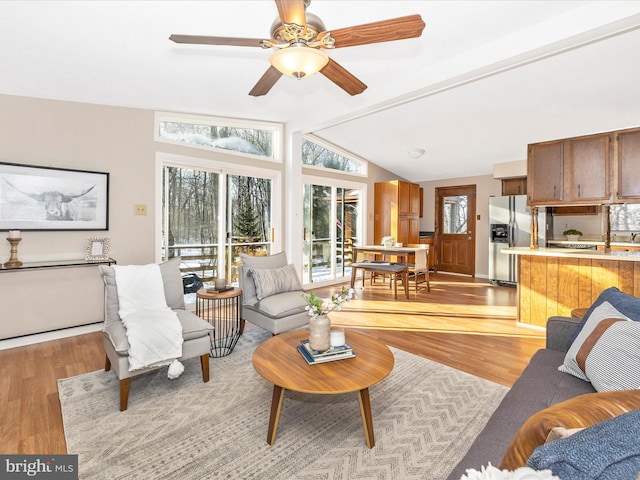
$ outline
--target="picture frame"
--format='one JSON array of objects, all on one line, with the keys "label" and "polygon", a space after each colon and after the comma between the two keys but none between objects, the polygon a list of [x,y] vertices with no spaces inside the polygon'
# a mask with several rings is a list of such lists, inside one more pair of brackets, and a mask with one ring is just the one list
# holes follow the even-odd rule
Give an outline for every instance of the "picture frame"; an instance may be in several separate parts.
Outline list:
[{"label": "picture frame", "polygon": [[110,241],[109,237],[91,237],[87,238],[85,250],[85,261],[101,261],[109,259]]},{"label": "picture frame", "polygon": [[0,231],[18,230],[27,231],[108,230],[109,212],[109,173],[83,170],[0,162]]}]

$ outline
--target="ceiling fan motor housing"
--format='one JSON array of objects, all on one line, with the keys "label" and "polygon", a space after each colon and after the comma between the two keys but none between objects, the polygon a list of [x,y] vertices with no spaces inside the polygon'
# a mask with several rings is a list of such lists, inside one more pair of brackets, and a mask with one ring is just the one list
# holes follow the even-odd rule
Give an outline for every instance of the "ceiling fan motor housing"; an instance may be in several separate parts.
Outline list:
[{"label": "ceiling fan motor housing", "polygon": [[271,38],[283,43],[297,42],[301,40],[308,42],[315,40],[318,34],[325,31],[325,25],[319,17],[309,12],[305,12],[306,22],[306,27],[300,25],[283,23],[279,17],[276,17],[271,27]]}]

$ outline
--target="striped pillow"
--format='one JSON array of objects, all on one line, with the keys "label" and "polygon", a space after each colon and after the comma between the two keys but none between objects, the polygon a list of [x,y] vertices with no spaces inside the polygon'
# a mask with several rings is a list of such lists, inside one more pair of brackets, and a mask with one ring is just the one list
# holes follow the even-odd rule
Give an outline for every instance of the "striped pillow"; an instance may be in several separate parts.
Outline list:
[{"label": "striped pillow", "polygon": [[567,352],[563,365],[559,366],[560,371],[573,375],[583,380],[590,381],[597,391],[608,391],[640,388],[640,323],[632,321],[613,307],[609,302],[602,302],[587,318],[583,328]]},{"label": "striped pillow", "polygon": [[251,267],[251,275],[254,281],[256,290],[256,296],[259,300],[280,293],[292,291],[301,291],[303,290],[297,275],[294,265],[290,264],[280,268],[261,268]]},{"label": "striped pillow", "polygon": [[640,322],[632,321],[620,321],[612,324],[605,330],[588,355],[585,362],[585,373],[594,387],[598,392],[622,390],[640,389]]}]

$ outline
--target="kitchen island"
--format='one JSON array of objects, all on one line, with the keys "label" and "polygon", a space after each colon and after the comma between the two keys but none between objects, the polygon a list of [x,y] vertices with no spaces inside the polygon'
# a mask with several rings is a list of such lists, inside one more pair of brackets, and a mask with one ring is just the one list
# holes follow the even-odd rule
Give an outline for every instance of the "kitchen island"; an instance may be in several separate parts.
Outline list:
[{"label": "kitchen island", "polygon": [[518,256],[518,293],[517,318],[520,323],[544,328],[548,317],[556,315],[570,316],[573,309],[589,307],[604,289],[614,286],[626,293],[640,297],[640,252],[626,251],[614,251],[607,253],[601,250],[593,250],[562,248],[546,248],[532,249],[525,247],[504,248],[501,252]]}]

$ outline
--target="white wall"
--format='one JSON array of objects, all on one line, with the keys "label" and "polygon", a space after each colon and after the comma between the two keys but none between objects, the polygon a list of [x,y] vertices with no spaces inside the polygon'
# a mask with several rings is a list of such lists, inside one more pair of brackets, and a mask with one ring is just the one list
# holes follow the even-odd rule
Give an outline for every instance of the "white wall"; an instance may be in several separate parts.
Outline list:
[{"label": "white wall", "polygon": [[[155,172],[156,152],[163,152],[237,163],[238,157],[154,142],[154,111],[148,110],[103,106],[0,95],[0,162],[110,172],[109,231],[43,231],[23,232],[18,254],[22,262],[66,258],[83,258],[86,238],[90,236],[109,236],[111,241],[111,256],[121,264],[148,263],[155,261],[155,227],[156,215]],[[0,271],[0,303],[2,307],[0,339],[27,333],[103,321],[102,284],[97,267],[25,271]],[[278,163],[246,160],[246,164],[275,169],[283,169]],[[147,204],[147,216],[134,216],[134,204]],[[0,243],[0,262],[9,258],[9,244]]]},{"label": "white wall", "polygon": [[[90,236],[109,236],[111,241],[111,256],[121,264],[139,264],[157,261],[155,254],[155,221],[156,217],[155,166],[157,152],[280,170],[285,166],[273,162],[245,159],[236,156],[162,143],[154,141],[154,111],[0,95],[0,162],[110,172],[109,231],[23,232],[18,254],[22,262],[64,258],[83,258],[86,238]],[[28,333],[102,321],[103,313],[102,285],[97,267],[27,271],[0,271],[0,339]],[[371,164],[369,171],[368,204],[373,212],[373,182],[395,178],[388,172]],[[2,240],[5,232],[0,232],[0,263],[9,259],[9,243]],[[147,204],[147,216],[134,216],[134,204]],[[284,204],[279,206],[283,218],[290,218],[295,212],[287,212]],[[366,225],[368,232],[373,235],[372,215]],[[282,187],[284,200],[286,189],[291,187],[284,180]]]},{"label": "white wall", "polygon": [[475,268],[477,277],[488,278],[489,225],[488,212],[489,206],[488,197],[501,195],[502,181],[495,179],[490,175],[472,177],[464,177],[420,183],[424,190],[424,200],[423,217],[420,223],[420,231],[433,231],[435,223],[435,208],[436,204],[435,193],[435,188],[462,185],[476,185],[476,214],[481,216],[476,222],[476,263]]}]

